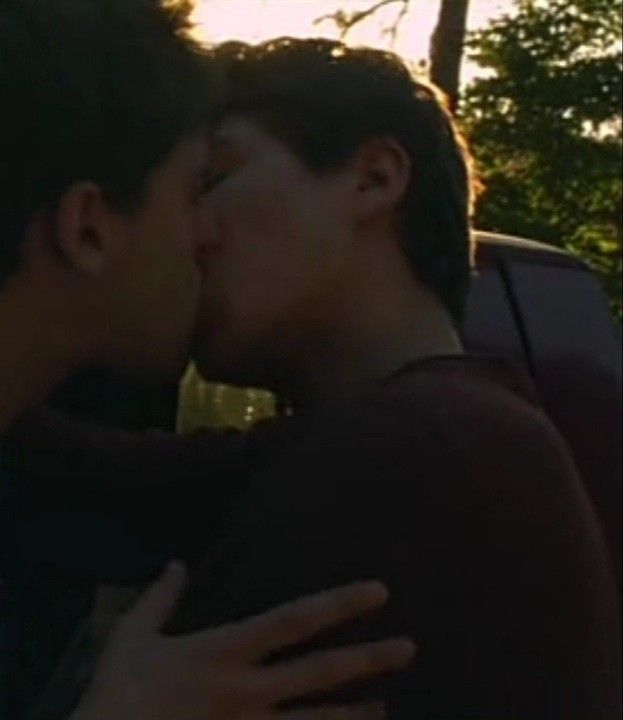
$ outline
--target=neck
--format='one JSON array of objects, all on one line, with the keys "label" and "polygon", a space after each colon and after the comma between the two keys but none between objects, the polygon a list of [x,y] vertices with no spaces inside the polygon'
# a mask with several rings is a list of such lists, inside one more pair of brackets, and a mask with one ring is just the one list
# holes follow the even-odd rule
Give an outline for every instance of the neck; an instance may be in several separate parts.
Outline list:
[{"label": "neck", "polygon": [[0,436],[13,420],[30,407],[42,401],[56,385],[63,381],[88,353],[80,343],[85,337],[58,295],[53,292],[54,288],[37,287],[34,283],[21,282],[19,278],[12,278],[3,286],[0,295]]},{"label": "neck", "polygon": [[370,385],[383,380],[411,361],[444,355],[462,355],[464,351],[461,341],[445,308],[426,288],[415,286],[410,275],[397,282],[395,275],[390,283],[366,282],[367,292],[358,291],[350,293],[350,302],[342,296],[339,302],[331,303],[332,313],[339,307],[339,315],[332,317],[332,323],[318,322],[323,331],[312,340],[304,343],[304,355],[296,365],[297,369],[277,392],[304,406],[321,405],[355,396]]}]

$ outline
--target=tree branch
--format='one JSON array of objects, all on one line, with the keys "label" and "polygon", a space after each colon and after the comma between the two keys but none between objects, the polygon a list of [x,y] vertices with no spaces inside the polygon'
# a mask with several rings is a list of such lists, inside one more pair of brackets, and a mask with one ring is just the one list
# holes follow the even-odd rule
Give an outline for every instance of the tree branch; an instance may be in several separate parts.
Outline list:
[{"label": "tree branch", "polygon": [[314,26],[328,20],[334,22],[338,29],[340,34],[340,40],[344,40],[348,34],[354,27],[373,15],[384,7],[400,3],[402,7],[395,21],[389,27],[384,29],[384,32],[390,36],[392,43],[395,41],[399,26],[408,11],[411,0],[379,0],[366,9],[349,13],[341,10],[320,17],[314,20]]},{"label": "tree branch", "polygon": [[402,0],[402,6],[394,22],[387,28],[385,28],[383,32],[389,37],[392,48],[395,44],[400,26],[408,11],[410,6],[410,0]]}]

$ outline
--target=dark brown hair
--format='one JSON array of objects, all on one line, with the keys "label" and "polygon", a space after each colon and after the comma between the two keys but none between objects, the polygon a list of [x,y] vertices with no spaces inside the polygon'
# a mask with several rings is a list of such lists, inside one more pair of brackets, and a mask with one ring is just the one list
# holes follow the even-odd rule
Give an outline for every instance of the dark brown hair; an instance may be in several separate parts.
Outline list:
[{"label": "dark brown hair", "polygon": [[401,209],[401,238],[405,252],[418,278],[434,291],[447,308],[458,325],[462,320],[469,283],[471,259],[470,219],[475,187],[471,161],[466,145],[451,118],[442,94],[428,83],[416,79],[403,61],[394,54],[367,48],[350,48],[338,42],[321,39],[282,38],[254,46],[233,42],[218,46],[214,51],[225,75],[225,92],[216,118],[239,113],[251,117],[284,142],[313,170],[320,173],[336,169],[352,158],[363,141],[372,136],[390,135],[409,153],[413,169],[411,181]]},{"label": "dark brown hair", "polygon": [[215,79],[211,77],[206,54],[189,35],[191,3],[181,0],[0,0],[0,282],[15,270],[26,225],[33,214],[48,203],[53,203],[73,181],[88,180],[98,183],[114,203],[127,208],[138,202],[147,176],[167,155],[183,136],[199,129],[206,121]]}]

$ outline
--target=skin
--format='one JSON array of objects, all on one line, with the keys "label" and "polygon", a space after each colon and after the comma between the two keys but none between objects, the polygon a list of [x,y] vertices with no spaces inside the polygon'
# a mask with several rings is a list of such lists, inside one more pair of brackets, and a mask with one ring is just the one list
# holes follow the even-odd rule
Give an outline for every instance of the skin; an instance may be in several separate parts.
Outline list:
[{"label": "skin", "polygon": [[[203,140],[198,137],[182,141],[149,177],[141,203],[131,212],[122,212],[110,203],[100,188],[87,181],[69,186],[54,208],[40,211],[31,220],[24,240],[22,265],[0,290],[0,431],[29,407],[41,401],[50,390],[76,368],[94,363],[155,377],[176,376],[186,363],[195,324],[200,279],[196,259],[201,256],[200,213]],[[351,680],[404,666],[413,654],[413,645],[407,641],[304,658],[268,670],[257,665],[264,656],[384,603],[386,594],[382,586],[329,593],[321,600],[305,600],[273,615],[183,638],[165,638],[158,631],[181,589],[184,573],[174,569],[150,590],[118,626],[81,705],[72,720],[98,720],[104,718],[154,720],[220,720],[268,720],[273,717],[307,720],[338,718],[353,720],[383,716],[377,707],[354,707],[278,713],[274,707],[280,702]]]},{"label": "skin", "polygon": [[287,604],[260,616],[235,624],[184,637],[166,637],[158,633],[182,588],[184,576],[181,566],[173,564],[156,584],[150,588],[119,624],[99,663],[92,685],[71,720],[103,720],[113,717],[117,720],[193,720],[204,717],[214,720],[363,720],[385,717],[382,706],[374,704],[319,708],[297,711],[279,711],[277,704],[352,681],[400,668],[413,657],[413,645],[407,640],[387,641],[309,655],[294,661],[269,665],[261,664],[266,657],[287,647],[301,643],[323,630],[378,607],[387,600],[387,591],[380,583],[358,583]]},{"label": "skin", "polygon": [[450,319],[440,302],[416,279],[400,247],[397,229],[400,205],[412,174],[408,155],[392,138],[371,137],[342,169],[320,174],[310,171],[295,153],[248,117],[227,117],[210,138],[208,157],[214,179],[201,206],[201,253],[202,284],[195,358],[203,376],[244,385],[267,387],[290,399],[313,405],[352,395],[369,382],[384,377],[410,360],[432,355],[464,352]]},{"label": "skin", "polygon": [[89,182],[77,183],[67,189],[54,211],[42,211],[33,217],[27,230],[21,267],[0,289],[0,345],[7,350],[0,357],[0,389],[3,401],[0,411],[0,433],[12,419],[36,402],[74,369],[91,362],[107,365],[127,372],[156,377],[177,376],[186,363],[195,320],[199,278],[195,258],[197,243],[197,198],[204,144],[199,136],[182,141],[149,177],[140,206],[133,212],[122,212],[110,204],[101,189]]}]

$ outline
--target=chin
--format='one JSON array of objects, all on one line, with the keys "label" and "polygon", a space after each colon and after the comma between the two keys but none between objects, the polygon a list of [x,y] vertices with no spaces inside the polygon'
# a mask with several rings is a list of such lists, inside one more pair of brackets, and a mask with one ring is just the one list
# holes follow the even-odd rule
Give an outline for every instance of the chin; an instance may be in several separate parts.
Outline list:
[{"label": "chin", "polygon": [[248,385],[243,374],[239,372],[233,364],[222,361],[218,362],[213,358],[202,355],[194,355],[193,360],[198,372],[204,380],[211,382],[215,382],[243,387]]},{"label": "chin", "polygon": [[204,352],[193,353],[193,360],[199,373],[206,381],[215,382],[241,387],[268,388],[257,369],[250,363],[241,362],[242,354],[224,353],[217,356],[213,353]]},{"label": "chin", "polygon": [[162,367],[161,375],[167,379],[179,379],[185,372],[191,359],[191,343],[187,342],[174,354],[172,354],[167,363]]},{"label": "chin", "polygon": [[182,378],[190,359],[190,343],[178,343],[174,346],[167,347],[154,343],[151,349],[155,354],[141,358],[135,363],[134,373],[139,373],[150,382],[161,383],[175,382]]},{"label": "chin", "polygon": [[275,346],[263,337],[239,334],[216,332],[206,333],[206,331],[197,333],[192,348],[192,358],[199,373],[205,380],[238,386],[274,390],[274,375],[282,365],[275,353]]},{"label": "chin", "polygon": [[160,357],[156,359],[150,358],[129,363],[115,363],[111,370],[145,387],[158,387],[178,382],[182,376],[188,363],[177,358],[174,360]]}]

